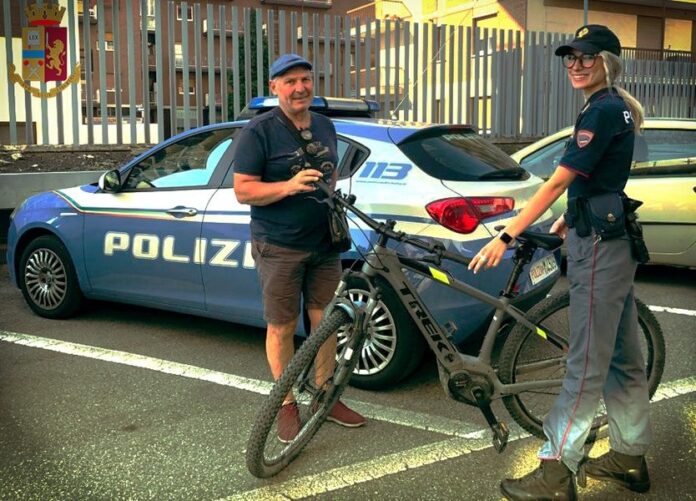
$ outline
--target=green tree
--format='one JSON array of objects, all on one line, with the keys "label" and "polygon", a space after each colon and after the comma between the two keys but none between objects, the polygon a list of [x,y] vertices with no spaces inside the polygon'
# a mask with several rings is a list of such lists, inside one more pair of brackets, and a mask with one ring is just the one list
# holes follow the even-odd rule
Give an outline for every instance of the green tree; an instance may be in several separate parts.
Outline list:
[{"label": "green tree", "polygon": [[228,87],[230,90],[228,98],[228,115],[234,118],[234,98],[235,92],[239,96],[240,104],[242,109],[247,103],[247,90],[246,85],[250,86],[250,96],[255,96],[257,92],[257,82],[260,77],[262,81],[263,91],[263,95],[268,95],[269,92],[267,71],[269,66],[268,53],[268,40],[267,33],[264,32],[262,27],[262,64],[263,72],[260,76],[257,72],[257,27],[256,23],[257,9],[252,9],[250,13],[250,21],[247,27],[248,31],[247,39],[249,40],[250,48],[250,75],[246,79],[244,74],[246,64],[245,57],[245,38],[243,34],[238,34],[238,48],[239,52],[238,56],[239,66],[239,88],[235,90],[232,70],[228,70]]}]

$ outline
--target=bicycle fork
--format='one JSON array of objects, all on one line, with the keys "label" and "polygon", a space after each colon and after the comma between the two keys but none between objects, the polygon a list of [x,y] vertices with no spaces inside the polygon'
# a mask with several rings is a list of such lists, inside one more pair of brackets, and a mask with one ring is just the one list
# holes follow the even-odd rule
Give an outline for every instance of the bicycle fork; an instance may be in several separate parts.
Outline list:
[{"label": "bicycle fork", "polygon": [[[363,349],[362,347],[369,332],[369,326],[373,312],[379,301],[379,288],[373,288],[370,283],[370,292],[366,303],[356,304],[348,298],[345,294],[347,287],[346,281],[342,280],[339,284],[333,302],[333,307],[343,310],[351,319],[351,327],[352,335],[348,335],[348,340],[340,355],[347,367],[353,367],[352,358]],[[325,310],[329,312],[332,308],[330,307]]]}]

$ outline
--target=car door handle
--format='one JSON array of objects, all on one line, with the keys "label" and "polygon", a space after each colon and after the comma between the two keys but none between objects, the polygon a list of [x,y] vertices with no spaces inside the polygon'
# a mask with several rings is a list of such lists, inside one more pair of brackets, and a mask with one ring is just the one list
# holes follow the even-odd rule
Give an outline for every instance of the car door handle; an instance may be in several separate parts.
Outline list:
[{"label": "car door handle", "polygon": [[197,209],[188,207],[178,206],[168,210],[167,213],[177,218],[188,217],[192,217],[198,214]]}]

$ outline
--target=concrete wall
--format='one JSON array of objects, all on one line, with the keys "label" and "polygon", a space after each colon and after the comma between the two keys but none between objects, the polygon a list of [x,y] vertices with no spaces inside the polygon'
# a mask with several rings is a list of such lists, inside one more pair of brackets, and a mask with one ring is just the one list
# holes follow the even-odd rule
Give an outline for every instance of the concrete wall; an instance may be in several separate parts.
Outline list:
[{"label": "concrete wall", "polygon": [[0,209],[11,209],[16,207],[26,198],[37,193],[96,182],[102,173],[101,171],[74,171],[76,172],[21,173],[12,173],[0,174]]}]

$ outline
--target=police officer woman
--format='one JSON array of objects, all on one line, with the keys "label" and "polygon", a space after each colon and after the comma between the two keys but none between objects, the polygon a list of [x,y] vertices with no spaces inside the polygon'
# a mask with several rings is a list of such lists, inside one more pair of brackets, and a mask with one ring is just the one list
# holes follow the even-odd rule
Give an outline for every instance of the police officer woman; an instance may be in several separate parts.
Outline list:
[{"label": "police officer woman", "polygon": [[545,442],[539,451],[540,467],[521,479],[508,479],[501,482],[501,492],[509,500],[556,499],[576,500],[575,475],[583,459],[583,447],[602,396],[605,402],[609,423],[610,452],[585,464],[586,473],[593,478],[612,481],[637,492],[648,491],[650,484],[644,455],[650,442],[649,401],[645,365],[640,350],[633,287],[636,265],[622,219],[622,195],[629,173],[635,136],[643,122],[643,108],[630,94],[614,84],[622,69],[620,41],[606,26],[588,25],[578,29],[572,42],[557,49],[554,54],[561,56],[572,87],[583,91],[586,102],[576,121],[574,133],[555,172],[508,227],[480,250],[469,266],[475,272],[498,265],[511,241],[549,208],[564,191],[568,190],[569,210],[553,224],[551,231],[567,238],[571,333],[566,372],[561,391],[544,422]]}]

